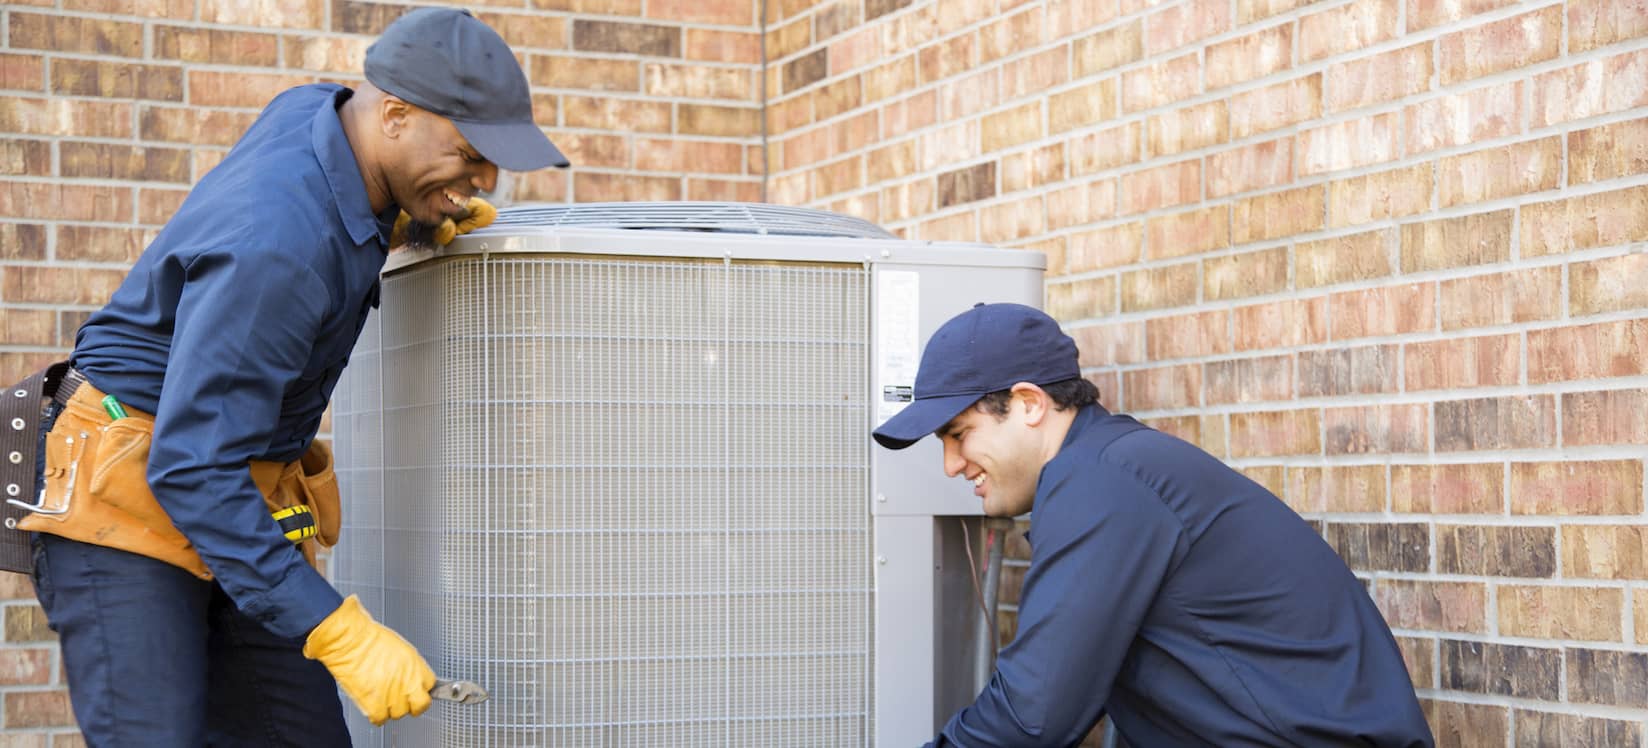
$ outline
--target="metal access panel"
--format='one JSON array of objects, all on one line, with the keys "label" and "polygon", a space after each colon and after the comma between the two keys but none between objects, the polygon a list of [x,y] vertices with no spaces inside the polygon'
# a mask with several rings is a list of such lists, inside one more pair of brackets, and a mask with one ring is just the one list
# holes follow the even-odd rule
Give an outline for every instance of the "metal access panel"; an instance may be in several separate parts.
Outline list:
[{"label": "metal access panel", "polygon": [[[425,716],[374,728],[358,719],[350,725],[358,746],[889,746],[887,726],[930,738],[936,708],[929,694],[925,714],[900,714],[882,693],[905,683],[885,673],[926,662],[927,672],[902,674],[932,693],[932,627],[938,603],[933,566],[914,574],[905,557],[932,557],[935,537],[901,536],[885,527],[877,503],[879,474],[905,466],[876,459],[869,431],[896,403],[908,348],[969,302],[947,294],[1032,286],[1039,302],[1040,254],[902,241],[855,219],[772,206],[670,204],[663,206],[551,206],[506,210],[497,223],[438,252],[396,253],[385,270],[381,309],[370,318],[335,397],[333,424],[346,522],[333,562],[333,581],[420,648],[441,677],[476,680],[493,698],[477,707],[436,703]],[[900,478],[895,494],[924,496],[901,511],[978,511],[970,492],[925,463],[928,491]],[[924,640],[925,651],[882,652],[883,641]],[[924,613],[890,620],[889,595]],[[883,308],[906,316],[890,331],[877,320]]]}]

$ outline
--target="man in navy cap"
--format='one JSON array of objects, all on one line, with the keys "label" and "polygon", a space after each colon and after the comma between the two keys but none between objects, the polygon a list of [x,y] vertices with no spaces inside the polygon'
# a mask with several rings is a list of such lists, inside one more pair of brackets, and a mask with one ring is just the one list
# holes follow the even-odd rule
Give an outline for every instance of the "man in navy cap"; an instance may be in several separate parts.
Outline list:
[{"label": "man in navy cap", "polygon": [[39,509],[19,524],[35,533],[33,578],[50,626],[58,632],[76,720],[90,746],[349,745],[338,686],[374,724],[425,711],[436,676],[415,647],[371,617],[354,596],[344,599],[312,565],[314,543],[335,540],[338,506],[328,455],[313,443],[324,409],[379,292],[378,280],[398,217],[450,239],[491,219],[472,199],[495,188],[499,169],[530,170],[568,164],[534,121],[528,81],[500,35],[463,10],[419,9],[399,17],[366,52],[364,85],[303,85],[276,96],[224,160],[204,177],[137,262],[107,305],[88,317],[42,421],[43,464]]},{"label": "man in navy cap", "polygon": [[987,516],[1012,517],[1034,510],[1027,538],[1033,550],[1020,598],[1018,635],[1001,653],[995,674],[975,702],[953,716],[930,746],[1077,746],[1106,713],[1130,745],[1153,748],[1179,746],[1432,746],[1433,741],[1396,643],[1363,586],[1319,536],[1275,496],[1199,449],[1099,406],[1095,387],[1080,376],[1075,343],[1043,312],[1016,304],[978,305],[942,325],[923,351],[911,404],[873,432],[881,446],[901,450],[932,432],[943,442],[945,474],[971,482]]}]

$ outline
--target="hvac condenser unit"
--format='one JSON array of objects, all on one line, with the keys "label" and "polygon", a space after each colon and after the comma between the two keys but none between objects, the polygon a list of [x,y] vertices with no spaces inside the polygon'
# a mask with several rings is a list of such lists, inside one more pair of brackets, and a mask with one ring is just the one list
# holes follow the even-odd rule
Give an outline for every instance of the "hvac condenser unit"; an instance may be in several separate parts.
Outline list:
[{"label": "hvac condenser unit", "polygon": [[332,573],[337,584],[418,646],[442,677],[477,681],[491,691],[491,701],[473,707],[437,702],[427,714],[379,729],[353,724],[357,746],[917,746],[975,693],[976,605],[963,538],[980,509],[968,483],[944,477],[935,440],[896,453],[874,447],[869,431],[908,401],[922,345],[940,323],[979,301],[1041,302],[1044,256],[978,245],[900,240],[867,222],[818,211],[753,204],[671,203],[535,206],[506,210],[492,227],[461,238],[442,251],[392,254],[383,276],[381,307],[370,319],[335,396],[333,429],[346,512]]}]

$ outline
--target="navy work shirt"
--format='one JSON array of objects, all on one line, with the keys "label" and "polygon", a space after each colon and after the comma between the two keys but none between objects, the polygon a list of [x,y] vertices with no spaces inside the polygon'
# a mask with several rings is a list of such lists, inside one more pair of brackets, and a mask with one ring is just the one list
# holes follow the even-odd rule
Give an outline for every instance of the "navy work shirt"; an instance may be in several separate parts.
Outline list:
[{"label": "navy work shirt", "polygon": [[1039,479],[1028,536],[1033,553],[1022,591],[1017,636],[1001,653],[995,675],[976,701],[949,720],[932,746],[1075,746],[1107,711],[1128,744],[1152,748],[1182,746],[1430,746],[1434,743],[1394,638],[1363,586],[1308,524],[1269,492],[1194,446],[1093,405],[1079,411],[1057,455],[1044,466]]},{"label": "navy work shirt", "polygon": [[278,635],[301,638],[341,603],[341,597],[282,534],[249,475],[248,460],[292,461],[307,449],[367,315],[378,302],[378,280],[396,207],[374,216],[361,172],[336,111],[352,92],[335,84],[296,87],[277,96],[222,162],[203,177],[105,305],[81,326],[72,360],[94,386],[156,416],[147,478],[157,499],[237,606]]}]

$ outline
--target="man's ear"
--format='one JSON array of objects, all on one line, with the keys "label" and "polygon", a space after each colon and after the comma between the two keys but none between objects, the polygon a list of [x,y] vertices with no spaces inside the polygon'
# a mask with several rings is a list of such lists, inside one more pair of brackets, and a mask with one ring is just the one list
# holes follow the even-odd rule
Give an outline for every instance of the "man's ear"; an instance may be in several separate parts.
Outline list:
[{"label": "man's ear", "polygon": [[392,139],[397,139],[410,128],[413,111],[411,105],[397,97],[386,95],[381,98],[379,109],[381,130],[386,137]]},{"label": "man's ear", "polygon": [[1054,403],[1049,395],[1039,386],[1026,382],[1020,382],[1015,384],[1010,388],[1014,401],[1021,403],[1025,410],[1025,423],[1030,426],[1038,426],[1053,408]]}]

